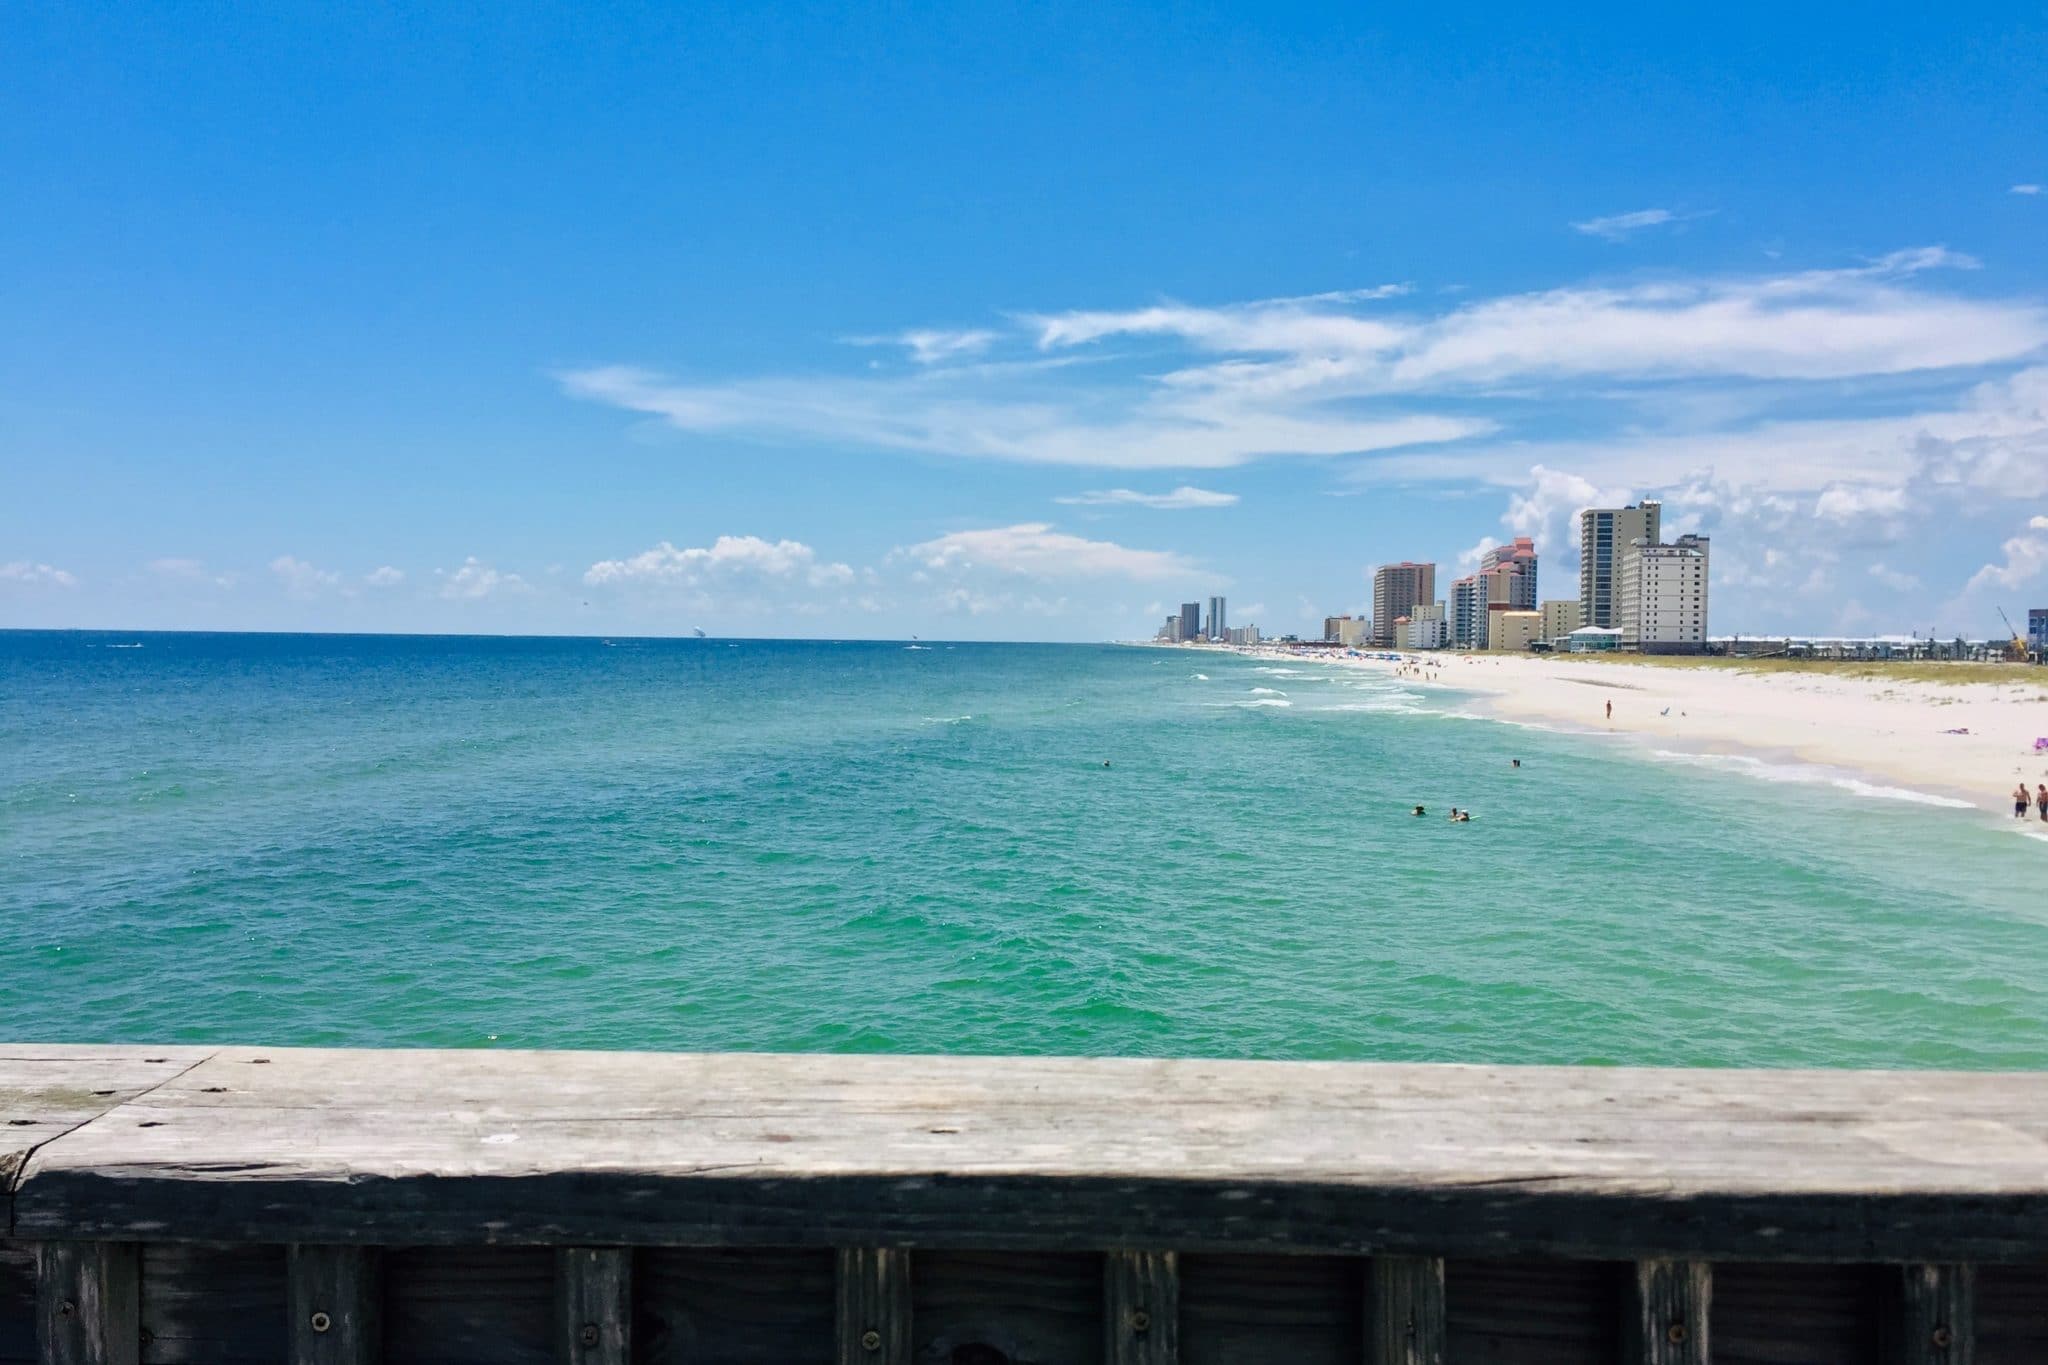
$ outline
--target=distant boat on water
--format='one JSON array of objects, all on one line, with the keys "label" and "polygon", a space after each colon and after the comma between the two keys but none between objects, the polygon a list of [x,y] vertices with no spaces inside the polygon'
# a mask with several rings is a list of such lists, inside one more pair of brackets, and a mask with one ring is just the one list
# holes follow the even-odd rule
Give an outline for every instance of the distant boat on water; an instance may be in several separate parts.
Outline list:
[{"label": "distant boat on water", "polygon": [[706,633],[702,628],[693,628],[693,633],[695,638],[702,639],[707,638]]}]

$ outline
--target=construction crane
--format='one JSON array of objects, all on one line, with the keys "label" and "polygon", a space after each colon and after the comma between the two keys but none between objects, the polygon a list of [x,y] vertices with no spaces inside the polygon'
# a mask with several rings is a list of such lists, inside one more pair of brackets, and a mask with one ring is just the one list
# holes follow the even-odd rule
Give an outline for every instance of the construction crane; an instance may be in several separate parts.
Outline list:
[{"label": "construction crane", "polygon": [[2010,638],[2006,648],[2007,661],[2025,663],[2030,661],[2030,652],[2025,641],[2001,607],[1998,612],[2009,633]]}]

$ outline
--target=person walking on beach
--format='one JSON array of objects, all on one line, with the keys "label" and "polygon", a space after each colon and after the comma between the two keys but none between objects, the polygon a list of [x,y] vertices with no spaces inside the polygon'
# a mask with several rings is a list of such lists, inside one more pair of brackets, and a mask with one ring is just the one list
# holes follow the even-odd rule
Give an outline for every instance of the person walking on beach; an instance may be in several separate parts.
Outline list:
[{"label": "person walking on beach", "polygon": [[2016,788],[2014,795],[2015,804],[2014,811],[2014,817],[2018,819],[2024,819],[2028,816],[2031,799],[2030,794],[2023,781]]},{"label": "person walking on beach", "polygon": [[2048,823],[2048,784],[2037,784],[2037,792],[2036,807],[2042,821]]},{"label": "person walking on beach", "polygon": [[1605,708],[1606,712],[1606,718],[1611,721],[1613,707],[1611,699],[1607,700]]}]

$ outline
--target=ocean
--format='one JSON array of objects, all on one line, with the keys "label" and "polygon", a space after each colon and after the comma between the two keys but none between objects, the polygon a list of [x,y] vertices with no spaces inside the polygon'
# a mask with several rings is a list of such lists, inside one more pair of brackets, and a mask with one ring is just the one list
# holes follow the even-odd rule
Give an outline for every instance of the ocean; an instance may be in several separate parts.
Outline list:
[{"label": "ocean", "polygon": [[1081,1054],[1760,1066],[2031,1068],[2048,1066],[2048,909],[2040,848],[1989,817],[1774,764],[1709,761],[1486,719],[1452,693],[1416,694],[1388,676],[1181,651],[1106,646],[0,632],[0,1037],[8,1040]]}]

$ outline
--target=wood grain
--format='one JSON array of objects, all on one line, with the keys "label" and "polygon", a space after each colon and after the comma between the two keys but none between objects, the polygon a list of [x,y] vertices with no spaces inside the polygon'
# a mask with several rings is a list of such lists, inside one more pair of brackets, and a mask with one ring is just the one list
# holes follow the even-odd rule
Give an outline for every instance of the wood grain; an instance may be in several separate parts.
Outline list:
[{"label": "wood grain", "polygon": [[45,1242],[38,1249],[38,1340],[42,1365],[139,1365],[139,1252],[133,1243],[83,1242]]},{"label": "wood grain", "polygon": [[623,1248],[559,1248],[555,1254],[555,1328],[556,1358],[560,1365],[628,1365],[631,1359],[632,1252]]},{"label": "wood grain", "polygon": [[1437,1257],[1375,1256],[1367,1269],[1367,1337],[1365,1357],[1370,1365],[1444,1365],[1448,1350],[1445,1290],[1445,1263]]},{"label": "wood grain", "polygon": [[1635,1365],[1711,1365],[1710,1326],[1713,1280],[1710,1266],[1706,1262],[1647,1259],[1634,1265],[1624,1323],[1624,1359]]},{"label": "wood grain", "polygon": [[1898,1268],[1898,1329],[1891,1357],[1895,1365],[1976,1365],[1976,1268],[1968,1265],[1916,1264]]},{"label": "wood grain", "polygon": [[838,1251],[835,1300],[835,1365],[910,1365],[912,1349],[911,1253],[900,1248],[858,1247]]},{"label": "wood grain", "polygon": [[1085,1059],[299,1051],[228,1049],[35,1149],[15,1190],[14,1227],[19,1237],[527,1245],[882,1246],[1001,1250],[1151,1250],[1640,1260],[2023,1262],[2048,1258],[2048,1075],[1591,1069]]},{"label": "wood grain", "polygon": [[286,1260],[287,1334],[289,1357],[294,1365],[373,1365],[382,1358],[382,1257],[377,1250],[352,1246],[296,1245],[289,1247]]},{"label": "wood grain", "polygon": [[[0,1044],[0,1197],[10,1196],[22,1167],[36,1148],[185,1070],[211,1053],[209,1049]],[[0,1216],[0,1234],[5,1234],[6,1220]]]},{"label": "wood grain", "polygon": [[1179,1365],[1180,1293],[1178,1258],[1174,1252],[1115,1250],[1105,1255],[1103,1286],[1104,1360],[1110,1365]]}]

